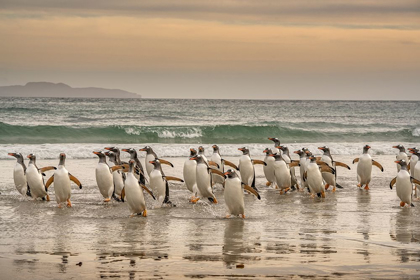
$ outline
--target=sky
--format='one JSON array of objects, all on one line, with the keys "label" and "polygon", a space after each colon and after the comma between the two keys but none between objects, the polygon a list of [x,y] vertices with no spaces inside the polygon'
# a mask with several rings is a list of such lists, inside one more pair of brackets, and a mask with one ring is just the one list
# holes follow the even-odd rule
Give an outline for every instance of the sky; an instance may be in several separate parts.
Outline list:
[{"label": "sky", "polygon": [[230,98],[277,99],[420,100],[420,0],[391,0],[292,0],[149,0],[100,0],[0,0],[0,86],[24,84],[35,81],[62,82],[74,87],[90,87],[117,88],[137,93],[149,98]]}]

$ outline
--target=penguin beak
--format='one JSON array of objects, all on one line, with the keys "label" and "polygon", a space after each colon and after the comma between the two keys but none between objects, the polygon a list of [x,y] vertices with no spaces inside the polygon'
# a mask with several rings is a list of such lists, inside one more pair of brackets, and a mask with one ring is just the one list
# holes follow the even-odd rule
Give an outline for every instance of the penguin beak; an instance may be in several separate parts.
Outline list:
[{"label": "penguin beak", "polygon": [[245,149],[243,148],[238,148],[238,150],[243,151]]},{"label": "penguin beak", "polygon": [[369,149],[372,147],[368,145],[367,144],[366,148]]},{"label": "penguin beak", "polygon": [[274,141],[275,138],[269,137],[268,140]]},{"label": "penguin beak", "polygon": [[269,151],[266,149],[262,152],[267,153]]},{"label": "penguin beak", "polygon": [[215,149],[216,147],[216,145],[213,145],[212,148]]},{"label": "penguin beak", "polygon": [[99,152],[94,151],[93,154],[98,155],[101,153]]},{"label": "penguin beak", "polygon": [[110,147],[105,147],[104,149],[109,150],[113,149]]},{"label": "penguin beak", "polygon": [[31,155],[27,155],[27,158],[31,159],[32,156]]},{"label": "penguin beak", "polygon": [[192,148],[190,148],[191,153],[193,151],[195,150]]},{"label": "penguin beak", "polygon": [[149,161],[150,165],[151,164],[155,163],[155,161]]},{"label": "penguin beak", "polygon": [[400,164],[402,162],[399,160],[393,162],[396,162],[394,163]]},{"label": "penguin beak", "polygon": [[310,154],[310,152],[308,151],[304,152],[307,154]]},{"label": "penguin beak", "polygon": [[190,158],[190,160],[196,160],[197,158],[198,157],[194,157]]},{"label": "penguin beak", "polygon": [[298,151],[294,151],[295,154],[299,154],[300,151],[296,150]]},{"label": "penguin beak", "polygon": [[126,149],[122,149],[121,151],[128,152],[130,150]]},{"label": "penguin beak", "polygon": [[275,155],[276,154],[271,154],[268,156],[274,157]]},{"label": "penguin beak", "polygon": [[281,146],[276,146],[277,149],[282,149],[284,147],[280,145]]},{"label": "penguin beak", "polygon": [[143,149],[139,149],[139,151],[146,151],[146,148],[141,148]]},{"label": "penguin beak", "polygon": [[396,146],[394,146],[392,147],[398,149],[400,147]]},{"label": "penguin beak", "polygon": [[15,153],[8,153],[9,156],[15,156],[17,154]]},{"label": "penguin beak", "polygon": [[226,172],[222,174],[225,176],[226,176],[232,173],[230,172]]},{"label": "penguin beak", "polygon": [[324,151],[324,147],[318,147],[318,149]]}]

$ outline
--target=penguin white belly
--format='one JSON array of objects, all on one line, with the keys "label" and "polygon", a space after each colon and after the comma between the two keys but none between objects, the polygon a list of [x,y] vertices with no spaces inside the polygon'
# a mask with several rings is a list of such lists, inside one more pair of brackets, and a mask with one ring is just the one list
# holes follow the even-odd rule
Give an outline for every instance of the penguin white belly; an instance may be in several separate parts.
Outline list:
[{"label": "penguin white belly", "polygon": [[400,199],[401,201],[406,203],[410,205],[412,201],[412,185],[408,171],[402,170],[398,173],[396,181],[396,189],[397,195]]},{"label": "penguin white belly", "polygon": [[324,192],[324,188],[322,178],[321,172],[320,172],[317,164],[312,163],[308,165],[307,170],[307,181],[310,188],[314,193],[320,193]]},{"label": "penguin white belly", "polygon": [[160,170],[154,169],[150,174],[150,186],[152,189],[152,191],[156,194],[158,202],[162,203],[165,197],[166,193],[166,181],[162,178],[162,174]]},{"label": "penguin white belly", "polygon": [[415,179],[420,180],[420,164],[416,164],[416,166],[415,166],[413,175],[412,175]]},{"label": "penguin white belly", "polygon": [[359,184],[364,185],[369,183],[371,179],[372,165],[372,160],[370,156],[366,154],[365,154],[359,158],[359,162],[357,168],[357,172]]},{"label": "penguin white belly", "polygon": [[[112,172],[113,177],[113,181],[115,190],[115,194],[119,197],[121,197],[121,193],[123,188],[124,188],[124,184],[123,175],[121,171],[119,170]],[[115,166],[115,164],[111,162],[108,164],[110,168],[111,167]]]},{"label": "penguin white belly", "polygon": [[151,173],[154,169],[154,165],[150,163],[149,162],[154,160],[155,158],[153,154],[147,154],[145,158],[145,162],[146,170],[150,178],[150,176]]},{"label": "penguin white belly", "polygon": [[276,161],[274,164],[275,176],[277,185],[282,191],[282,189],[286,189],[291,187],[291,178],[290,171],[285,162],[283,161]]},{"label": "penguin white belly", "polygon": [[268,182],[272,183],[275,181],[274,166],[275,159],[271,156],[266,156],[264,160],[264,163],[265,161],[267,165],[262,167],[266,178]]},{"label": "penguin white belly", "polygon": [[299,168],[300,172],[301,184],[303,187],[307,187],[307,183],[303,180],[303,175],[306,170],[306,166],[307,162],[306,158],[301,158],[300,161],[300,166]]},{"label": "penguin white belly", "polygon": [[196,173],[197,187],[200,193],[203,197],[213,197],[213,195],[210,182],[211,178],[207,168],[206,164],[198,164],[197,167]]},{"label": "penguin white belly", "polygon": [[109,199],[111,198],[114,191],[113,178],[108,165],[104,163],[99,163],[95,171],[96,179],[98,187],[100,191],[100,192],[105,199]]},{"label": "penguin white belly", "polygon": [[46,190],[44,185],[42,176],[34,165],[30,164],[32,165],[29,165],[26,171],[26,174],[27,182],[30,188],[31,192],[33,198],[41,198],[46,196],[47,194]]},{"label": "penguin white belly", "polygon": [[184,181],[187,188],[190,192],[194,192],[193,187],[194,189],[194,185],[196,185],[196,172],[197,162],[194,160],[189,160],[188,158],[184,164],[183,173]]},{"label": "penguin white belly", "polygon": [[19,193],[20,193],[23,195],[25,195],[27,190],[27,181],[24,170],[22,165],[18,163],[15,166],[13,175],[15,186]]},{"label": "penguin white belly", "polygon": [[414,176],[414,171],[416,166],[419,159],[418,156],[413,154],[411,157],[410,162],[410,170],[411,176],[415,177]]},{"label": "penguin white belly", "polygon": [[234,178],[226,180],[225,184],[224,195],[226,207],[228,214],[235,215],[244,215],[244,192],[241,186],[241,182],[239,178]]},{"label": "penguin white belly", "polygon": [[57,170],[54,173],[54,188],[56,200],[58,204],[65,202],[71,197],[71,186],[68,172],[63,166],[59,166]]},{"label": "penguin white belly", "polygon": [[[223,172],[224,168],[223,164],[222,163],[220,155],[218,153],[214,153],[211,157],[211,161],[212,161],[218,164],[219,167],[217,168],[216,166],[215,169],[216,169],[222,172]],[[212,177],[213,183],[217,183],[222,184],[224,183],[224,179],[220,176],[215,174],[212,174]]]},{"label": "penguin white belly", "polygon": [[126,200],[130,209],[132,215],[133,214],[139,214],[143,212],[146,210],[146,206],[144,196],[140,186],[139,187],[138,181],[133,174],[134,173],[128,173],[127,176],[125,183],[125,190]]},{"label": "penguin white belly", "polygon": [[242,156],[241,156],[239,161],[240,169],[240,173],[243,184],[244,183],[250,186],[251,186],[254,179],[254,167],[249,157],[244,155]]}]

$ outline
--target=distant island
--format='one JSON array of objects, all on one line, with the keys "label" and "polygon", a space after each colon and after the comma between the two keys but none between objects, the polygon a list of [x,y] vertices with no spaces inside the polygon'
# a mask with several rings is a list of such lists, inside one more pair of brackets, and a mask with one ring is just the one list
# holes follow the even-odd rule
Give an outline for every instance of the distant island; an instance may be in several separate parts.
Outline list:
[{"label": "distant island", "polygon": [[0,97],[50,97],[73,98],[141,98],[141,95],[117,89],[108,89],[92,87],[84,88],[73,88],[63,83],[37,82],[28,82],[26,85],[0,86]]}]

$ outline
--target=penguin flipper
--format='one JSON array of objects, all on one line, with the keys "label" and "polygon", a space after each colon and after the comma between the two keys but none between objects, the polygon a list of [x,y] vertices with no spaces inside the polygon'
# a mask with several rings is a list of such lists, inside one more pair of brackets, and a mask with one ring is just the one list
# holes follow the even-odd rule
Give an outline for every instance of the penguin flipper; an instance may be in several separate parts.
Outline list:
[{"label": "penguin flipper", "polygon": [[82,185],[81,183],[76,177],[69,173],[69,177],[71,181],[73,181],[78,187],[79,185],[79,189],[82,189]]},{"label": "penguin flipper", "polygon": [[156,200],[156,199],[152,191],[143,184],[140,184],[140,187],[144,189],[145,191],[151,195],[154,200]]},{"label": "penguin flipper", "polygon": [[420,181],[412,177],[410,177],[412,183],[419,185],[420,185]]},{"label": "penguin flipper", "polygon": [[410,204],[411,207],[415,207],[413,203]]},{"label": "penguin flipper", "polygon": [[328,173],[335,174],[335,172],[334,168],[331,167],[326,164],[325,165],[321,165],[321,168],[320,169],[322,173]]},{"label": "penguin flipper", "polygon": [[210,171],[213,175],[214,174],[221,176],[223,178],[225,178],[224,173],[218,170],[214,169],[210,169]]},{"label": "penguin flipper", "polygon": [[344,189],[342,186],[337,183],[336,182],[336,187],[342,189]]},{"label": "penguin flipper", "polygon": [[54,175],[52,175],[48,180],[45,185],[46,192],[48,190],[49,186],[53,183],[54,179]]},{"label": "penguin flipper", "polygon": [[391,190],[392,190],[393,185],[396,183],[396,178],[398,177],[394,177],[391,181],[389,185]]},{"label": "penguin flipper", "polygon": [[176,181],[183,182],[185,181],[177,177],[171,176],[165,176],[166,181]]},{"label": "penguin flipper", "polygon": [[121,201],[124,202],[125,196],[125,188],[124,186],[121,192]]},{"label": "penguin flipper", "polygon": [[346,168],[349,170],[351,170],[351,169],[347,164],[340,162],[335,161],[334,164],[335,162],[336,166],[338,166]]},{"label": "penguin flipper", "polygon": [[376,166],[377,167],[383,172],[384,170],[381,164],[380,164],[374,160],[372,160],[372,165]]},{"label": "penguin flipper", "polygon": [[252,162],[254,165],[259,164],[266,166],[267,166],[267,163],[261,160],[252,159]]},{"label": "penguin flipper", "polygon": [[227,165],[234,168],[234,169],[239,170],[238,166],[237,166],[233,163],[229,161],[225,160],[223,160],[225,165]]},{"label": "penguin flipper", "polygon": [[38,170],[42,173],[46,171],[52,170],[56,170],[57,168],[53,166],[48,166],[46,167],[41,168]]},{"label": "penguin flipper", "polygon": [[258,193],[258,189],[256,187],[256,182],[255,184],[256,180],[255,176],[256,178],[255,173],[255,167],[254,169],[253,180],[251,186],[251,187],[257,191]]},{"label": "penguin flipper", "polygon": [[174,165],[172,163],[163,159],[159,159],[159,160],[161,164],[165,164],[171,166],[173,169]]},{"label": "penguin flipper", "polygon": [[258,192],[259,191],[257,191],[253,188],[243,183],[242,184],[244,188],[244,190],[249,191],[247,192],[254,194],[260,201],[261,199],[261,198]]},{"label": "penguin flipper", "polygon": [[163,203],[167,204],[171,204],[171,202],[169,200],[169,185],[168,181],[165,180],[165,197]]},{"label": "penguin flipper", "polygon": [[359,162],[359,158],[355,158],[352,163],[353,164]]},{"label": "penguin flipper", "polygon": [[32,197],[29,185],[27,183],[27,188],[26,195],[30,197]]}]

